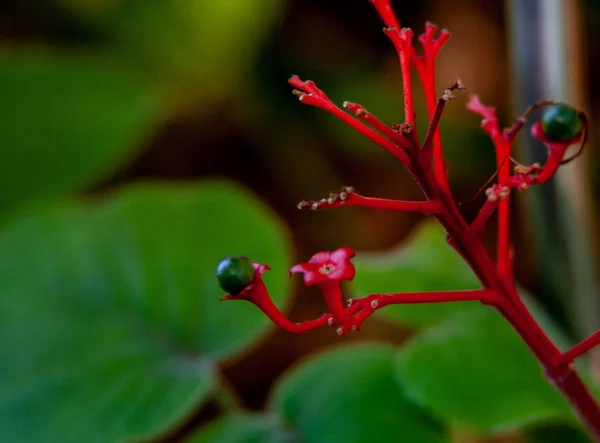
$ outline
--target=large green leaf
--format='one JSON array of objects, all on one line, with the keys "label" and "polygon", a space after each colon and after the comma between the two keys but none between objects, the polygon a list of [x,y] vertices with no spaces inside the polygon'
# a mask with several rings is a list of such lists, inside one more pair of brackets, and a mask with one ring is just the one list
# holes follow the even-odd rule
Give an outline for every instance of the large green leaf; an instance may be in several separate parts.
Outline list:
[{"label": "large green leaf", "polygon": [[[481,285],[472,271],[456,251],[446,243],[444,229],[434,222],[425,222],[417,227],[411,238],[398,249],[385,254],[359,254],[355,260],[357,272],[353,285],[354,292],[361,296],[372,293],[387,293],[473,289],[481,288]],[[380,311],[382,315],[408,325],[419,327],[429,326],[458,311],[476,307],[480,304],[474,301],[465,303],[448,303],[389,306]]]},{"label": "large green leaf", "polygon": [[331,442],[364,443],[375,441],[404,441],[414,443],[434,443],[449,442],[445,428],[427,413],[409,401],[396,382],[394,375],[394,348],[385,345],[369,344],[348,347],[328,352],[304,363],[284,378],[275,391],[272,405],[301,437],[303,443],[327,443]]},{"label": "large green leaf", "polygon": [[0,346],[3,350],[0,362],[0,440],[14,442],[113,442],[123,438],[154,434],[180,419],[215,389],[214,366],[216,359],[231,356],[263,335],[269,321],[250,304],[239,302],[218,303],[221,292],[215,278],[215,265],[221,257],[235,252],[272,265],[278,271],[265,277],[277,302],[288,290],[286,271],[290,264],[286,236],[273,214],[236,186],[217,183],[190,186],[140,185],[124,190],[112,199],[81,205],[70,203],[27,212],[0,231]]},{"label": "large green leaf", "polygon": [[94,182],[129,158],[150,130],[158,109],[158,98],[151,86],[139,80],[138,76],[112,60],[99,56],[87,56],[71,53],[48,53],[32,50],[2,53],[0,64],[0,211],[27,200],[51,196],[81,188]]},{"label": "large green leaf", "polygon": [[237,414],[222,418],[206,426],[199,432],[191,438],[185,443],[292,443],[299,442],[291,432],[284,430],[278,418],[274,416]]},{"label": "large green leaf", "polygon": [[397,372],[402,385],[418,403],[430,409],[443,418],[474,429],[491,432],[517,429],[527,424],[557,418],[569,420],[573,418],[570,407],[557,391],[545,378],[539,364],[532,353],[504,318],[491,308],[483,306],[477,309],[458,313],[445,321],[417,335],[399,354],[397,361]]}]

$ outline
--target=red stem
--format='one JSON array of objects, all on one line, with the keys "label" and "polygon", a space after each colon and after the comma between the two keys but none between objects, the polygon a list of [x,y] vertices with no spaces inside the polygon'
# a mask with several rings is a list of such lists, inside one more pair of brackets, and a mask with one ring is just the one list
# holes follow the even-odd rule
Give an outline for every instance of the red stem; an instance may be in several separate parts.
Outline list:
[{"label": "red stem", "polygon": [[476,217],[471,224],[471,229],[474,234],[480,235],[484,229],[486,224],[495,211],[498,205],[498,200],[493,200],[487,199],[483,206],[481,208]]},{"label": "red stem", "polygon": [[441,201],[434,200],[420,201],[404,201],[378,198],[366,197],[351,191],[342,191],[341,193],[335,194],[331,194],[329,198],[316,201],[301,201],[298,205],[299,209],[308,208],[314,210],[319,210],[347,206],[357,206],[373,209],[408,212],[418,212],[426,215],[439,213],[443,212],[444,207]]},{"label": "red stem", "polygon": [[349,317],[344,307],[342,294],[339,282],[335,282],[331,283],[319,285],[328,306],[336,321],[342,324],[348,321]]},{"label": "red stem", "polygon": [[[450,36],[447,30],[442,30],[439,35],[438,39],[434,41],[434,36],[436,29],[435,24],[427,23],[425,33],[421,35],[419,39],[423,48],[423,57],[417,56],[413,48],[412,53],[412,58],[423,85],[426,102],[430,121],[434,120],[438,100],[435,84],[435,62],[438,52]],[[433,160],[435,175],[436,179],[444,189],[449,189],[445,160],[443,154],[440,129],[436,123],[433,138]]]},{"label": "red stem", "polygon": [[499,292],[485,289],[478,290],[452,291],[421,292],[384,294],[373,294],[361,299],[352,300],[352,307],[357,306],[361,308],[360,312],[354,316],[354,324],[359,328],[365,320],[377,310],[389,305],[396,304],[444,303],[451,302],[479,301],[485,304],[496,304],[500,302]]},{"label": "red stem", "polygon": [[394,45],[400,60],[401,73],[402,77],[404,103],[405,121],[415,129],[415,116],[413,104],[412,87],[410,77],[410,69],[412,46],[413,31],[407,28],[400,29],[395,26],[391,26],[384,29],[384,33],[388,36]]},{"label": "red stem", "polygon": [[[507,277],[510,275],[509,252],[510,244],[510,203],[509,199],[503,199],[499,202],[498,213],[497,253],[497,265],[500,275]],[[498,179],[500,183],[507,181],[510,175],[510,162],[505,161],[507,156],[511,155],[511,143],[505,141],[495,140],[496,146],[496,161],[499,168]]]},{"label": "red stem", "polygon": [[320,108],[329,112],[378,145],[399,159],[406,167],[410,169],[410,160],[404,150],[392,142],[339,108],[320,90],[316,87],[312,81],[303,82],[297,76],[293,76],[289,81],[290,84],[298,89],[293,91],[302,103]]},{"label": "red stem", "polygon": [[303,333],[320,327],[326,325],[333,316],[329,314],[324,315],[317,319],[306,321],[299,323],[295,323],[286,318],[273,302],[263,281],[259,274],[255,281],[254,286],[247,300],[254,304],[274,323],[281,328],[292,333]]},{"label": "red stem", "polygon": [[550,381],[555,385],[570,403],[585,425],[596,439],[600,439],[600,407],[592,395],[573,368],[558,365],[561,353],[544,332],[517,295],[511,280],[502,277],[486,252],[480,240],[469,227],[460,214],[448,192],[441,188],[434,176],[427,170],[415,170],[414,174],[418,177],[429,198],[440,198],[446,206],[446,214],[435,216],[448,232],[453,243],[481,281],[484,287],[502,294],[502,303],[495,306],[522,338],[538,359]]},{"label": "red stem", "polygon": [[575,360],[575,359],[584,354],[599,344],[600,344],[600,329],[571,348],[563,353],[559,359],[558,364],[563,365],[569,364]]},{"label": "red stem", "polygon": [[[370,0],[386,25],[385,32],[392,41],[399,56],[403,80],[406,133],[414,132],[415,120],[410,75],[411,58],[423,83],[431,126],[425,143],[426,153],[433,145],[433,169],[428,161],[417,161],[418,143],[414,138],[405,137],[414,145],[408,150],[389,140],[397,141],[396,136],[382,129],[379,121],[369,122],[388,138],[373,130],[339,109],[311,82],[303,82],[295,76],[290,81],[291,85],[305,92],[298,92],[301,102],[322,108],[332,113],[400,159],[416,179],[428,200],[441,204],[443,211],[436,210],[433,214],[447,232],[449,242],[461,255],[474,271],[485,290],[459,293],[455,292],[407,294],[375,295],[366,306],[364,301],[346,310],[340,307],[341,297],[338,286],[336,291],[323,291],[327,302],[338,320],[345,322],[351,308],[363,310],[353,318],[359,321],[386,303],[417,303],[477,299],[495,307],[507,320],[536,356],[550,381],[558,388],[596,439],[600,441],[600,407],[570,363],[575,357],[599,342],[598,333],[562,354],[541,328],[517,294],[511,274],[511,260],[509,230],[509,202],[503,198],[489,199],[472,226],[468,225],[460,213],[449,189],[438,124],[443,105],[436,116],[437,98],[435,87],[434,65],[436,54],[450,35],[443,30],[435,41],[435,25],[427,24],[425,33],[420,38],[423,48],[423,57],[417,56],[411,43],[412,31],[401,28],[388,0]],[[550,146],[548,162],[539,173],[510,175],[510,163],[503,162],[510,153],[512,138],[523,125],[524,117],[504,133],[500,133],[493,109],[483,106],[477,97],[473,97],[468,107],[484,116],[482,126],[494,140],[499,168],[499,191],[503,192],[502,187],[524,189],[529,185],[543,183],[553,175],[561,164],[567,144]],[[491,260],[478,235],[498,204],[499,210],[497,264]],[[389,208],[391,203],[382,199],[359,198],[362,204]],[[408,202],[398,202],[398,209],[408,208]],[[280,323],[286,324],[275,312],[270,312]],[[267,303],[267,311],[273,311]],[[320,318],[312,322],[324,322]],[[345,326],[339,329],[344,334]],[[360,324],[350,326],[356,329]]]},{"label": "red stem", "polygon": [[411,142],[402,134],[392,129],[365,109],[362,105],[344,101],[343,107],[354,114],[359,119],[368,123],[371,127],[402,148],[406,149],[411,147]]}]

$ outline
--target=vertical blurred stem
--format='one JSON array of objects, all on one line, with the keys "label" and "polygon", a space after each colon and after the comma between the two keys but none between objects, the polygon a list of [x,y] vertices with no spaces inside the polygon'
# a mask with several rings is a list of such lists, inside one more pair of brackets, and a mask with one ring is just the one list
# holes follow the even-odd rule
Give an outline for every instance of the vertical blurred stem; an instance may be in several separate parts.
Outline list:
[{"label": "vertical blurred stem", "polygon": [[[594,254],[590,247],[591,219],[589,182],[585,160],[579,159],[560,169],[555,180],[545,186],[529,191],[526,195],[531,223],[529,230],[535,234],[533,239],[539,266],[537,273],[541,280],[544,293],[552,295],[550,300],[554,313],[570,324],[573,333],[580,338],[596,330],[600,324],[600,305],[594,273],[595,265]],[[510,51],[513,65],[515,114],[520,113],[529,104],[547,98],[568,102],[579,107],[585,107],[583,89],[579,7],[579,0],[507,0],[510,29]],[[545,147],[527,135],[520,138],[521,154],[526,162],[545,161],[546,155]]]}]

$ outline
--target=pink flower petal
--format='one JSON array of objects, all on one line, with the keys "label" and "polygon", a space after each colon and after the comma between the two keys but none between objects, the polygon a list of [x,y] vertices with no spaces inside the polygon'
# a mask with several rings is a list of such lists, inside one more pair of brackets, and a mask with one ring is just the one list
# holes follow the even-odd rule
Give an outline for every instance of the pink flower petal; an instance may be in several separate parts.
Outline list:
[{"label": "pink flower petal", "polygon": [[310,259],[308,263],[324,263],[330,260],[331,254],[331,252],[323,251],[325,252],[319,252],[313,255]]},{"label": "pink flower petal", "polygon": [[347,247],[342,247],[333,252],[330,259],[335,263],[339,265],[349,263],[350,259],[356,255],[355,251],[351,248]]}]

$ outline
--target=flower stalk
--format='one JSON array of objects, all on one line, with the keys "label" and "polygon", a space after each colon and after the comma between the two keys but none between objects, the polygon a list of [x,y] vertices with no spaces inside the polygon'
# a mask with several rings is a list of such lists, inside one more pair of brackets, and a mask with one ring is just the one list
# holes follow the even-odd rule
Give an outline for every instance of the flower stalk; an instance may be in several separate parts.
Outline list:
[{"label": "flower stalk", "polygon": [[[377,310],[392,304],[430,303],[476,301],[493,308],[503,315],[535,355],[548,379],[563,394],[592,436],[600,441],[600,406],[582,380],[574,366],[574,360],[600,343],[600,330],[566,351],[562,353],[541,328],[517,293],[512,273],[514,250],[510,242],[510,211],[509,200],[514,190],[525,191],[531,186],[542,184],[551,178],[561,166],[577,157],[587,141],[588,121],[585,113],[548,101],[533,104],[508,128],[500,129],[494,108],[486,106],[473,94],[466,107],[483,118],[481,126],[494,143],[498,171],[491,177],[497,181],[485,190],[486,200],[475,219],[469,224],[460,212],[450,190],[441,141],[439,123],[446,105],[456,91],[465,90],[458,80],[437,97],[435,82],[435,59],[451,34],[443,29],[436,38],[436,26],[428,22],[419,40],[423,55],[418,55],[412,43],[413,33],[411,29],[401,28],[388,0],[370,0],[385,25],[384,32],[391,40],[399,56],[403,87],[405,123],[389,127],[358,104],[345,102],[341,110],[311,81],[304,81],[293,75],[289,81],[301,103],[322,109],[331,113],[398,159],[413,176],[421,188],[425,199],[413,202],[383,199],[362,196],[349,186],[320,200],[299,202],[298,208],[317,210],[351,206],[394,211],[416,212],[434,217],[446,230],[449,245],[459,253],[475,273],[482,285],[480,290],[386,294],[373,294],[352,301],[348,307],[344,307],[340,282],[353,280],[356,271],[350,259],[356,254],[349,248],[317,253],[308,262],[293,266],[291,273],[301,273],[307,286],[317,285],[322,292],[330,312],[317,319],[296,323],[289,321],[272,302],[261,276],[268,266],[255,263],[256,277],[241,293],[225,296],[224,300],[241,299],[252,302],[281,328],[294,333],[304,332],[323,326],[337,326],[336,332],[341,335],[358,331],[364,322]],[[521,165],[511,157],[513,141],[534,110],[550,106],[554,117],[533,124],[532,135],[543,142],[549,151],[546,164]],[[429,126],[423,144],[417,138],[410,73],[411,66],[415,67],[423,86],[428,109]],[[481,234],[497,209],[498,216],[497,257],[492,259],[481,242]],[[567,149],[575,143],[581,146],[575,155],[565,159]],[[581,126],[564,126],[567,120]]]}]

